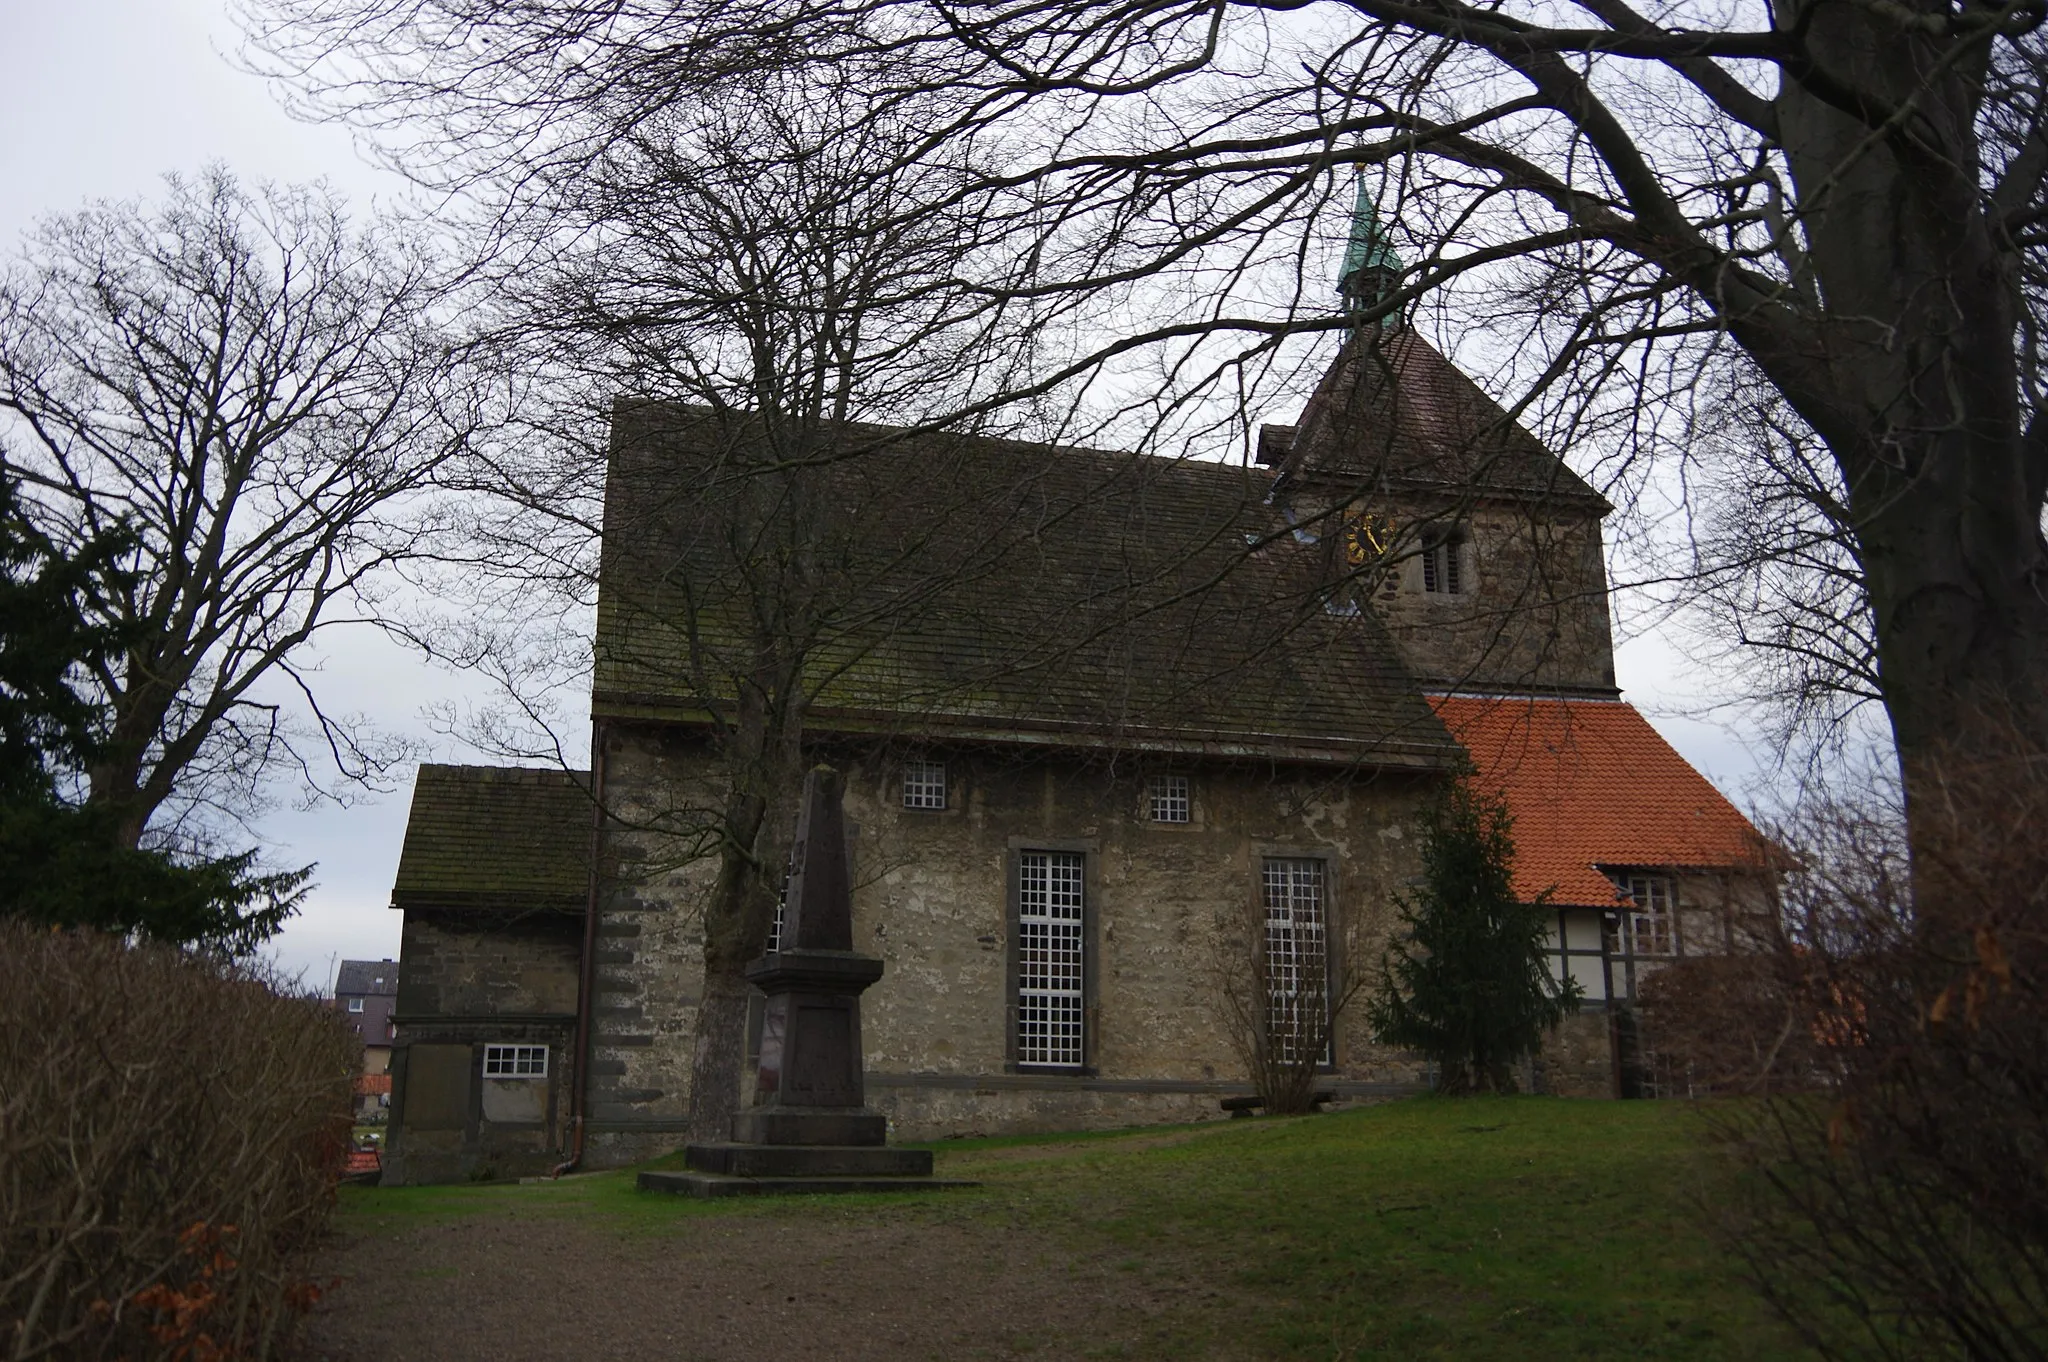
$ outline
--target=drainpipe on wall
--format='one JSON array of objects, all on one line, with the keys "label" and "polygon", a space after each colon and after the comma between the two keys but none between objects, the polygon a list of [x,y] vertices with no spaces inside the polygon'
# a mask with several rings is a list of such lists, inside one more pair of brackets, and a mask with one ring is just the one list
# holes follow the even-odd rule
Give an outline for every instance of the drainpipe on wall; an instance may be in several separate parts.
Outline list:
[{"label": "drainpipe on wall", "polygon": [[571,1090],[572,1133],[569,1157],[551,1171],[553,1179],[576,1170],[584,1159],[587,1115],[597,928],[599,919],[601,854],[604,823],[605,720],[593,722],[591,773],[593,809],[586,915],[579,966],[579,987],[574,1046],[575,1056]]}]

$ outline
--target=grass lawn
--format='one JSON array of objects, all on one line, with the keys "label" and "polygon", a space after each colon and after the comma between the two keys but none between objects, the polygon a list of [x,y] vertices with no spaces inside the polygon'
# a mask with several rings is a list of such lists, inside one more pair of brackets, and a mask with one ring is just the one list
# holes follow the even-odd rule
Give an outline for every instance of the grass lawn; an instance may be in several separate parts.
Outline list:
[{"label": "grass lawn", "polygon": [[1723,1175],[1697,1137],[1696,1114],[1683,1103],[1606,1103],[1514,1098],[1410,1101],[1294,1120],[1262,1119],[1132,1131],[1109,1136],[1002,1139],[937,1144],[941,1174],[981,1179],[982,1189],[924,1197],[846,1197],[703,1203],[635,1191],[627,1171],[545,1185],[343,1190],[343,1228],[371,1235],[430,1219],[518,1213],[572,1216],[632,1237],[684,1233],[702,1217],[758,1217],[765,1233],[807,1218],[975,1223],[1041,1242],[1053,1258],[1094,1261],[1179,1293],[1137,1344],[1119,1343],[1113,1355],[1168,1358],[1208,1355],[1286,1358],[1789,1358],[1805,1356],[1751,1298],[1707,1239],[1692,1209]]}]

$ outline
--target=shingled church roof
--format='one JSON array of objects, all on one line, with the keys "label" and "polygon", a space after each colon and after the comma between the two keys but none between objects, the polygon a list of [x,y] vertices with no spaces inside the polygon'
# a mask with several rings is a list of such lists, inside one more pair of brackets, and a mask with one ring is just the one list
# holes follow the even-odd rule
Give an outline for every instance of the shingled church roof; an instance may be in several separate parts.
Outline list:
[{"label": "shingled church roof", "polygon": [[1365,328],[1348,339],[1293,427],[1273,427],[1261,443],[1260,463],[1281,464],[1283,479],[1334,478],[1350,486],[1375,486],[1395,490],[1450,490],[1471,494],[1578,503],[1601,515],[1608,503],[1451,362],[1412,330]]},{"label": "shingled church roof", "polygon": [[393,889],[393,906],[435,905],[492,909],[580,908],[586,900],[593,811],[587,773],[551,769],[423,764],[417,772],[408,824]]},{"label": "shingled church roof", "polygon": [[1375,618],[1325,598],[1326,563],[1262,499],[1266,479],[1240,466],[853,425],[800,456],[770,457],[757,421],[641,401],[615,407],[592,703],[596,713],[692,720],[729,701],[733,680],[755,657],[762,607],[795,584],[820,624],[806,649],[811,729],[1441,767],[1457,755]]}]

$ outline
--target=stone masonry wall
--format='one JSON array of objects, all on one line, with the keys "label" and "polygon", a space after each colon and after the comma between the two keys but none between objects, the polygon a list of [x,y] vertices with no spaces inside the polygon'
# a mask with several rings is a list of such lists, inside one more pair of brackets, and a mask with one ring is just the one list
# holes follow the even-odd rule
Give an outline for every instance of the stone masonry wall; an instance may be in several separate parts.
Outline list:
[{"label": "stone masonry wall", "polygon": [[[1342,559],[1343,528],[1363,518],[1387,521],[1395,535],[1394,562],[1355,580],[1354,598],[1382,621],[1410,671],[1426,685],[1453,688],[1614,691],[1612,635],[1598,510],[1491,500],[1470,504],[1376,495],[1366,504],[1336,500],[1356,490],[1321,487],[1293,494],[1298,520],[1318,526],[1333,581],[1353,572]],[[1459,589],[1455,594],[1425,591],[1422,532],[1434,525],[1456,530]]]},{"label": "stone masonry wall", "polygon": [[[1241,1088],[1242,1072],[1216,1001],[1217,925],[1256,901],[1262,856],[1326,857],[1336,938],[1358,963],[1373,962],[1393,922],[1392,895],[1418,869],[1413,813],[1432,787],[1427,777],[1293,772],[1222,763],[1145,766],[951,749],[924,753],[947,762],[948,808],[927,813],[901,807],[900,752],[870,748],[823,753],[848,772],[847,818],[854,827],[855,947],[884,959],[886,974],[864,997],[863,1022],[871,1101],[894,1118],[896,1138],[1185,1119],[1216,1111],[1217,1096]],[[615,728],[607,750],[606,793],[626,827],[613,836],[621,884],[603,899],[592,1081],[592,1158],[617,1162],[674,1147],[682,1139],[701,958],[698,907],[711,871],[640,828],[655,814],[712,794],[704,748],[651,727]],[[1010,863],[1022,847],[1085,852],[1098,984],[1089,1011],[1090,1061],[1085,1073],[1018,1071],[1010,1052]],[[1338,1040],[1336,1074],[1352,1094],[1398,1090],[1422,1077],[1418,1063],[1369,1044],[1357,1009]],[[1157,769],[1191,776],[1194,810],[1189,825],[1154,824],[1147,816],[1146,777]]]},{"label": "stone masonry wall", "polygon": [[[409,907],[404,921],[397,1014],[400,1027],[392,1054],[393,1102],[385,1152],[384,1182],[418,1183],[545,1173],[565,1156],[568,1144],[568,1098],[574,1079],[573,1039],[582,920],[576,913],[445,912]],[[509,1080],[484,1077],[483,1046],[493,1043],[548,1046],[545,1078]]]},{"label": "stone masonry wall", "polygon": [[1610,1015],[1604,1005],[1577,1012],[1547,1034],[1535,1062],[1535,1090],[1549,1095],[1589,1098],[1617,1097]]},{"label": "stone masonry wall", "polygon": [[1420,557],[1410,557],[1398,564],[1373,595],[1371,606],[1387,627],[1409,668],[1426,683],[1480,687],[1610,689],[1616,684],[1599,521],[1591,516],[1535,511],[1520,506],[1480,504],[1461,520],[1459,594],[1426,593]]}]

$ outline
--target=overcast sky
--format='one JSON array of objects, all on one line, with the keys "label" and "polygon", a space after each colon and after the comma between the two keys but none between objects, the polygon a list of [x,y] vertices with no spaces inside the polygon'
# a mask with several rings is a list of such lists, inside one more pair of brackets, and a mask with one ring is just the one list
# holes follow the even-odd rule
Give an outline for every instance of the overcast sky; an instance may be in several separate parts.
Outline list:
[{"label": "overcast sky", "polygon": [[[229,59],[237,38],[217,0],[0,0],[0,241],[11,255],[22,230],[43,214],[76,208],[90,198],[151,197],[165,171],[190,171],[219,159],[246,179],[327,180],[361,209],[405,198],[406,184],[361,157],[344,129],[298,123],[286,115],[262,82],[236,69]],[[317,884],[305,911],[274,944],[279,963],[324,988],[331,980],[332,959],[397,957],[399,917],[387,907],[407,810],[409,780],[396,793],[302,811],[282,806],[258,830],[277,864],[318,863]],[[1680,751],[1738,800],[1756,779],[1757,763],[1738,737],[1719,727],[1680,716],[1712,682],[1686,673],[1683,658],[1665,639],[1652,635],[1624,640],[1617,660],[1620,683]],[[357,634],[328,644],[325,677],[331,702],[433,742],[419,711],[434,699],[463,697],[465,680],[429,670],[379,638]],[[463,752],[437,741],[434,757],[461,761]]]}]

